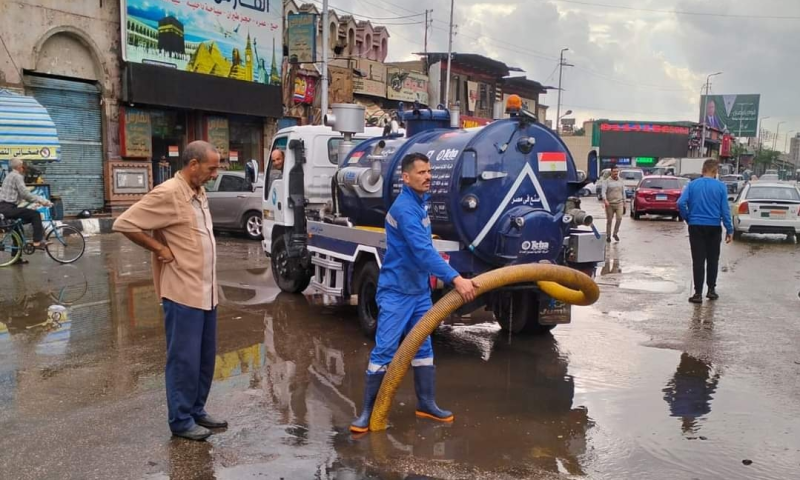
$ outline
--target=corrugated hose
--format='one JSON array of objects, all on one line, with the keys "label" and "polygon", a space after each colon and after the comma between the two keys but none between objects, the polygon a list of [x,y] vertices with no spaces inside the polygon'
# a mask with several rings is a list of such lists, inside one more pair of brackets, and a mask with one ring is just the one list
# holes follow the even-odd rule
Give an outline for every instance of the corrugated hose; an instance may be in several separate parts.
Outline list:
[{"label": "corrugated hose", "polygon": [[[585,306],[593,304],[599,297],[599,286],[587,275],[574,269],[558,265],[544,264],[526,264],[501,268],[479,275],[473,279],[478,286],[476,296],[481,295],[504,286],[521,283],[537,282],[541,290],[556,300],[571,304]],[[424,341],[437,327],[446,318],[463,305],[463,299],[457,291],[452,290],[436,303],[420,320],[404,339],[388,368],[378,394],[369,425],[370,431],[381,431],[386,429],[388,414],[393,398],[409,367],[413,358]]]}]

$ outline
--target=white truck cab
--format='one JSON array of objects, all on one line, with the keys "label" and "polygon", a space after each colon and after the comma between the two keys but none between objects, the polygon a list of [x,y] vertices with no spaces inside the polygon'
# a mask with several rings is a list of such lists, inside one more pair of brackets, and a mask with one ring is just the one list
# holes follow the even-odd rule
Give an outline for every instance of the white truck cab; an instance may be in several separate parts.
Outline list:
[{"label": "white truck cab", "polygon": [[[277,149],[284,153],[284,164],[281,170],[274,169],[270,159],[264,176],[263,223],[263,249],[270,256],[272,252],[273,232],[276,227],[294,227],[296,217],[290,213],[293,207],[290,198],[288,173],[299,161],[304,162],[303,171],[303,188],[306,203],[304,207],[306,211],[320,211],[320,219],[332,201],[332,178],[336,174],[339,158],[339,145],[344,139],[343,135],[326,126],[294,126],[282,129],[274,137],[270,152]],[[356,144],[367,139],[381,136],[384,129],[377,127],[366,127],[364,132],[353,136],[352,142]],[[292,142],[302,142],[305,159],[298,159],[298,144]]]}]

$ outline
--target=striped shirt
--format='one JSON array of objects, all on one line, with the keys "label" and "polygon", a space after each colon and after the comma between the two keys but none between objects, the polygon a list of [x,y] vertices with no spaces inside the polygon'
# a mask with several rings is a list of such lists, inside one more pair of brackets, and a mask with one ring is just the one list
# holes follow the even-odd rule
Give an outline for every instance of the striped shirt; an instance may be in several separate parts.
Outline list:
[{"label": "striped shirt", "polygon": [[202,187],[197,193],[179,172],[171,179],[159,185],[118,217],[113,226],[113,231],[125,233],[152,231],[153,237],[171,250],[175,261],[166,264],[160,261],[154,252],[152,260],[154,281],[158,298],[166,298],[182,305],[203,310],[212,310],[218,302],[216,271],[216,247],[211,216],[205,191]]},{"label": "striped shirt", "polygon": [[37,202],[46,202],[46,199],[32,194],[27,188],[24,181],[24,176],[15,170],[11,170],[5,179],[0,189],[0,202],[5,202],[17,205],[22,199],[32,203]]}]

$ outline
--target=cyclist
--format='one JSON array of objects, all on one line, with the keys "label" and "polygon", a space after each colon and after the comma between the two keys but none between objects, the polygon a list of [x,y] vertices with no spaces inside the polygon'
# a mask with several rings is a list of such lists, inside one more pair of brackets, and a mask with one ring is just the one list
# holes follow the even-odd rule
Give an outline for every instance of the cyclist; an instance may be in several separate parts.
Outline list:
[{"label": "cyclist", "polygon": [[43,250],[46,242],[43,242],[44,230],[40,213],[33,209],[17,207],[21,199],[48,207],[53,205],[47,199],[32,194],[25,186],[24,177],[25,166],[23,160],[17,157],[10,160],[10,171],[0,187],[0,213],[8,219],[20,219],[25,223],[31,223],[33,227],[33,245],[38,249]]}]

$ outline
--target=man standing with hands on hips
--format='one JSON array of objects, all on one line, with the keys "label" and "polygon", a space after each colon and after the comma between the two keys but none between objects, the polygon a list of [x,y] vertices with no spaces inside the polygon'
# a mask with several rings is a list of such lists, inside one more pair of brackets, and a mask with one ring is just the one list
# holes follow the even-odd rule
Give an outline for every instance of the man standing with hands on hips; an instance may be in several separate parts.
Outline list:
[{"label": "man standing with hands on hips", "polygon": [[613,237],[616,242],[620,240],[618,235],[624,211],[625,197],[625,186],[623,182],[619,177],[619,169],[615,164],[611,169],[609,178],[602,183],[602,196],[604,203],[607,218],[606,227],[607,242],[611,242],[613,216],[616,216],[616,223],[614,224]]},{"label": "man standing with hands on hips", "polygon": [[689,298],[690,302],[700,304],[702,300],[704,276],[708,287],[707,298],[714,301],[719,298],[716,288],[722,233],[721,222],[726,227],[725,243],[732,242],[733,228],[725,183],[717,180],[718,164],[716,160],[708,159],[703,164],[701,177],[689,183],[678,200],[679,211],[688,224],[693,267],[694,295]]},{"label": "man standing with hands on hips", "polygon": [[[462,277],[443,259],[433,246],[431,224],[427,211],[431,178],[431,170],[428,157],[420,153],[412,153],[403,158],[401,168],[404,186],[386,216],[387,249],[380,272],[376,298],[379,308],[375,346],[371,353],[365,377],[365,388],[362,414],[351,423],[350,430],[355,433],[367,433],[373,407],[387,368],[397,351],[401,336],[407,335],[432,305],[429,278],[433,275],[454,287],[467,303],[475,299],[477,285],[473,281]],[[414,383],[417,396],[416,416],[443,422],[452,422],[454,418],[452,412],[440,409],[435,402],[435,371],[431,341],[429,336],[422,345],[411,363],[414,371]]]},{"label": "man standing with hands on hips", "polygon": [[207,428],[225,428],[228,422],[213,418],[204,409],[211,386],[215,366],[217,313],[216,247],[212,221],[203,184],[216,177],[221,157],[215,147],[205,141],[196,141],[188,144],[182,156],[183,167],[173,178],[159,185],[121,215],[114,223],[113,230],[122,233],[133,242],[153,253],[152,265],[157,296],[161,299],[164,311],[167,348],[166,383],[169,427],[174,435],[194,440],[205,440],[211,433]]}]

